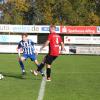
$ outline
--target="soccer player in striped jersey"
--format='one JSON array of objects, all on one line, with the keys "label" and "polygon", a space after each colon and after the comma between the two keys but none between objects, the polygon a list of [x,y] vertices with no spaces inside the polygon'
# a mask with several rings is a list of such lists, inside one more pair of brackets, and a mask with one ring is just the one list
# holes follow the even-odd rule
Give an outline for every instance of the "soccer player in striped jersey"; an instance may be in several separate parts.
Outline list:
[{"label": "soccer player in striped jersey", "polygon": [[[18,47],[19,63],[20,64],[22,71],[22,75],[24,75],[26,73],[25,70],[23,62],[24,61],[28,58],[32,59],[31,60],[31,61],[35,61],[33,62],[35,63],[37,67],[39,67],[39,63],[38,63],[36,55],[37,55],[37,53],[34,46],[34,42],[30,39],[26,38],[29,36],[25,33],[23,33],[22,36],[22,40],[19,42]],[[23,51],[23,55],[21,57],[20,55],[21,49]],[[43,75],[41,76],[44,76],[44,74],[42,70],[39,72]]]}]

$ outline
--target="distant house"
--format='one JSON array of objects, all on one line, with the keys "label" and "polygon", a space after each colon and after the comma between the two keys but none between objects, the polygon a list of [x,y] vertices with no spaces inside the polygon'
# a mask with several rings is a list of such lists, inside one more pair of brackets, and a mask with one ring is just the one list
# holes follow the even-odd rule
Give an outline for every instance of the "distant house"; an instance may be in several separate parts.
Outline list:
[{"label": "distant house", "polygon": [[3,4],[4,2],[4,0],[0,0],[0,4]]},{"label": "distant house", "polygon": [[[7,3],[8,0],[0,0],[0,5],[5,4],[3,3]],[[3,11],[1,7],[0,9],[0,19],[1,19],[3,15]]]}]

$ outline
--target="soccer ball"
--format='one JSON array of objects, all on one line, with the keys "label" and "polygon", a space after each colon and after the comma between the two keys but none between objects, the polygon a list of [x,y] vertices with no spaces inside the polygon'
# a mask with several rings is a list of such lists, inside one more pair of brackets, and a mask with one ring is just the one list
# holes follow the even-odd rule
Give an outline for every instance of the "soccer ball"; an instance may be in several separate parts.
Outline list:
[{"label": "soccer ball", "polygon": [[4,78],[4,77],[1,73],[0,76],[0,80]]}]

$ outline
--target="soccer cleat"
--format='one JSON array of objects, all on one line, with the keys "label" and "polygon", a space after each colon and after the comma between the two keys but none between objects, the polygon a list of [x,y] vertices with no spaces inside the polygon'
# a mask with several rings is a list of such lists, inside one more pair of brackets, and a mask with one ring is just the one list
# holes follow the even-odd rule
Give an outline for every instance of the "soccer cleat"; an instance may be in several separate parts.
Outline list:
[{"label": "soccer cleat", "polygon": [[35,69],[33,72],[36,77],[38,74],[38,73]]},{"label": "soccer cleat", "polygon": [[34,70],[34,71],[31,72],[36,76],[38,75],[38,71]]},{"label": "soccer cleat", "polygon": [[22,75],[25,75],[26,73],[26,71],[24,70],[22,70]]},{"label": "soccer cleat", "polygon": [[[34,70],[35,71],[31,70],[29,71],[36,76],[38,75],[38,71]],[[42,74],[40,71],[40,73],[44,78],[45,76],[45,75],[42,71]]]},{"label": "soccer cleat", "polygon": [[51,80],[51,78],[49,76],[46,81],[50,82]]},{"label": "soccer cleat", "polygon": [[41,69],[40,73],[44,78],[45,74],[44,73]]},{"label": "soccer cleat", "polygon": [[44,77],[45,77],[45,74],[43,73],[40,74]]}]

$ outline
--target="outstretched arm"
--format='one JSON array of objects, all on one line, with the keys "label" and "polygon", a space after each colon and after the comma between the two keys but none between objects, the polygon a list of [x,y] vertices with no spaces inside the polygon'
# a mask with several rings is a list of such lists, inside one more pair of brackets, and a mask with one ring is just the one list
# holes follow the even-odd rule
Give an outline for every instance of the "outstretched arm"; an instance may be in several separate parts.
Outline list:
[{"label": "outstretched arm", "polygon": [[47,46],[48,46],[48,45],[50,41],[48,40],[47,40],[40,49],[40,51]]}]

